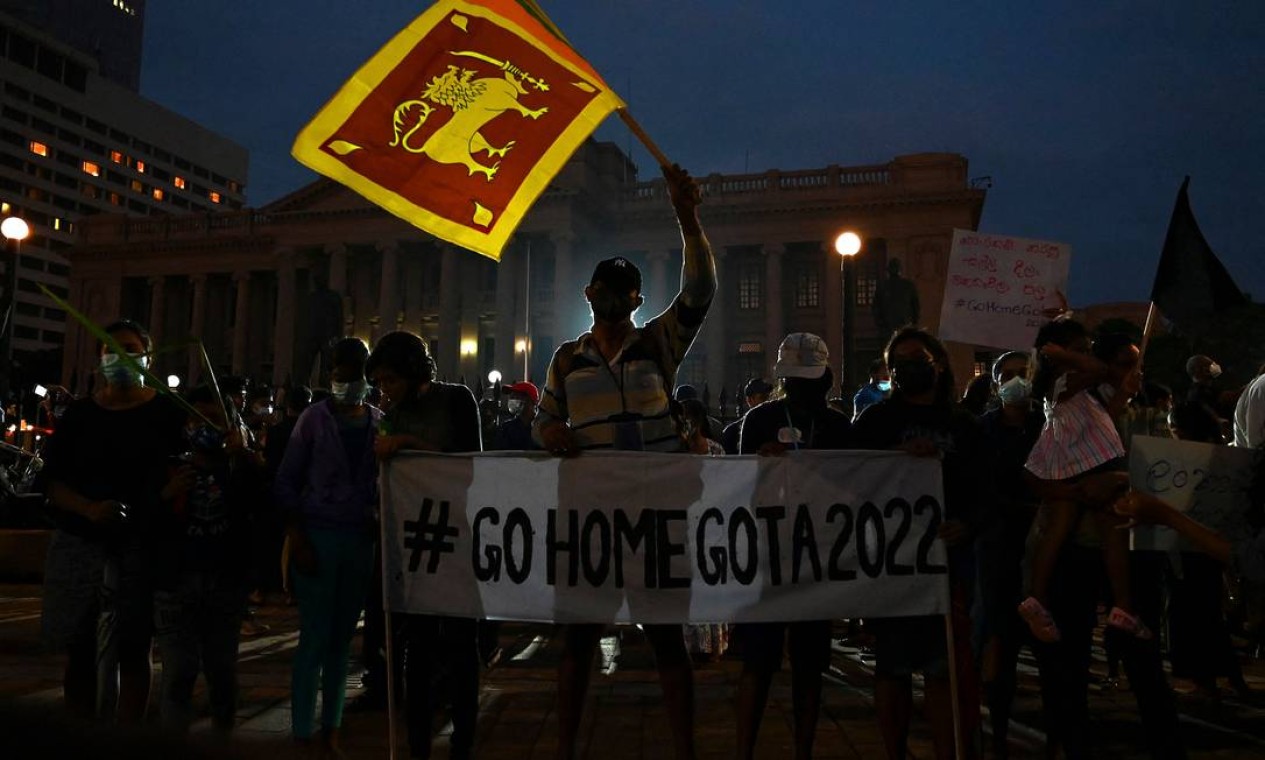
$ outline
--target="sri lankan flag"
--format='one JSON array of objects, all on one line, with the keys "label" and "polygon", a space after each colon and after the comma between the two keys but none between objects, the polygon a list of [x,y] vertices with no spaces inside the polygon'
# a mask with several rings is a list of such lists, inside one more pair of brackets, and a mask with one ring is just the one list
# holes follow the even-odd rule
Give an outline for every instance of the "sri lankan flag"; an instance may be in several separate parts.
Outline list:
[{"label": "sri lankan flag", "polygon": [[574,51],[534,2],[527,0],[439,0],[364,64],[299,134],[291,150],[297,161],[339,182],[432,235],[498,260],[500,252],[527,211],[575,150],[610,112],[624,105],[589,64]]}]

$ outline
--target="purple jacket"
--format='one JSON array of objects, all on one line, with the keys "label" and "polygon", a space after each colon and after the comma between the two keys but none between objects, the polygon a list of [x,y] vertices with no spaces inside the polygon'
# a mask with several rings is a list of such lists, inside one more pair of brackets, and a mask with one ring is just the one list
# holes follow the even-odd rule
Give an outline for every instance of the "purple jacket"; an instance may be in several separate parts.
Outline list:
[{"label": "purple jacket", "polygon": [[364,529],[372,520],[378,498],[377,483],[378,468],[372,444],[382,412],[369,405],[370,424],[366,433],[368,440],[364,455],[354,471],[347,458],[331,402],[327,400],[313,405],[301,414],[296,423],[274,482],[274,492],[282,512],[298,512],[306,528],[350,530]]}]

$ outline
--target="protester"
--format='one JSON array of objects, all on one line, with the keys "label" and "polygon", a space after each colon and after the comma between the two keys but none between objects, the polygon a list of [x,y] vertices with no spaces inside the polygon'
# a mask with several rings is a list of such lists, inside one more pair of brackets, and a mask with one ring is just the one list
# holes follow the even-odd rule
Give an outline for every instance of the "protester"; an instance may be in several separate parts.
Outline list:
[{"label": "protester", "polygon": [[[701,404],[704,403],[697,389],[693,385],[681,384],[673,391],[673,399],[681,404],[689,401],[695,401]],[[722,424],[720,420],[704,413],[706,423],[702,429],[703,435],[709,439],[719,441],[722,433]]]},{"label": "protester", "polygon": [[121,358],[109,344],[100,346],[100,371],[104,380],[90,396],[71,403],[45,450],[43,471],[48,499],[58,525],[47,553],[42,618],[44,640],[67,655],[63,694],[68,709],[81,717],[97,712],[125,723],[139,723],[146,714],[150,692],[153,603],[152,530],[165,498],[172,496],[167,460],[183,451],[184,410],[146,384],[137,367],[148,367],[153,346],[145,329],[133,321],[122,319],[104,330],[131,361]]},{"label": "protester", "polygon": [[977,417],[981,416],[991,408],[993,399],[993,379],[987,374],[980,374],[971,381],[964,392],[960,403],[962,407]]},{"label": "protester", "polygon": [[891,382],[890,373],[885,361],[880,357],[870,362],[868,382],[857,391],[853,399],[853,422],[868,407],[886,398],[891,390]]},{"label": "protester", "polygon": [[[688,399],[682,403],[673,402],[673,408],[682,442],[682,452],[706,456],[722,456],[726,453],[719,443],[706,437],[707,414],[702,402],[697,399]],[[699,623],[682,625],[687,650],[695,661],[708,661],[720,658],[728,648],[729,636],[729,626],[724,623]]]},{"label": "protester", "polygon": [[1008,352],[997,359],[990,372],[1001,406],[985,413],[980,423],[993,466],[999,505],[994,518],[984,526],[977,542],[978,594],[975,606],[976,649],[980,657],[980,672],[992,730],[991,742],[995,758],[1009,757],[1008,737],[1011,708],[1016,691],[1019,651],[1028,630],[1015,611],[1023,596],[1023,560],[1027,538],[1036,512],[1036,499],[1024,477],[1024,465],[1044,426],[1044,414],[1032,404],[1028,353]]},{"label": "protester", "polygon": [[[534,432],[543,447],[554,454],[573,455],[588,449],[679,451],[680,440],[671,417],[669,392],[674,386],[676,371],[701,326],[716,289],[715,261],[698,219],[699,188],[686,172],[677,166],[663,169],[683,240],[682,289],[664,312],[637,329],[631,314],[643,303],[640,271],[621,256],[600,261],[585,292],[594,317],[592,330],[559,347],[552,358]],[[647,625],[643,628],[655,652],[676,756],[682,760],[693,758],[693,676],[680,625]],[[600,625],[568,625],[564,632],[564,645],[558,673],[559,705],[559,758],[572,758],[595,653],[604,627]]]},{"label": "protester", "polygon": [[1231,433],[1233,423],[1232,419],[1236,403],[1245,389],[1221,390],[1218,386],[1223,371],[1221,365],[1213,359],[1203,354],[1190,356],[1186,364],[1186,371],[1191,380],[1191,385],[1185,399],[1187,403],[1197,405],[1205,409],[1208,414],[1214,418],[1227,436]]},{"label": "protester", "polygon": [[173,470],[174,497],[161,521],[155,601],[155,625],[162,666],[160,713],[164,727],[186,732],[193,718],[192,694],[200,670],[206,679],[213,729],[224,734],[233,729],[237,703],[237,662],[240,624],[249,588],[249,569],[240,559],[250,548],[250,524],[255,502],[263,497],[264,473],[245,446],[240,431],[229,429],[222,402],[208,387],[198,387],[186,398],[198,414],[190,415],[186,426],[187,450]]},{"label": "protester", "polygon": [[513,416],[497,427],[493,450],[508,450],[519,451],[534,450],[539,448],[532,438],[532,424],[536,416],[539,400],[539,392],[537,386],[527,380],[503,386],[502,391],[506,396],[506,409]]},{"label": "protester", "polygon": [[1265,372],[1261,372],[1249,385],[1240,397],[1235,407],[1233,427],[1233,443],[1236,447],[1261,448],[1265,445]]},{"label": "protester", "polygon": [[[435,381],[435,366],[425,341],[410,332],[393,332],[381,337],[368,360],[367,373],[389,402],[381,433],[374,444],[379,460],[389,460],[404,449],[452,453],[481,452],[481,425],[477,402],[468,387]],[[449,758],[470,758],[478,713],[480,655],[477,620],[435,615],[411,614],[404,616],[403,628],[407,718],[410,750],[413,758],[430,758],[434,714],[441,704],[438,691],[441,674],[452,705],[451,718],[453,722]],[[371,613],[381,616],[380,608]]]},{"label": "protester", "polygon": [[[1034,644],[1039,666],[1048,755],[1061,753],[1071,760],[1092,756],[1088,699],[1089,675],[1100,594],[1104,584],[1103,543],[1124,534],[1091,510],[1084,511],[1069,539],[1057,553],[1049,594],[1049,611],[1060,624],[1060,641]],[[1148,751],[1156,758],[1185,758],[1174,696],[1165,676],[1158,637],[1143,640],[1130,631],[1108,625],[1103,634],[1104,647],[1119,656],[1136,701]],[[1140,353],[1130,338],[1121,334],[1104,334],[1092,344],[1093,357],[1109,368],[1098,394],[1108,405],[1133,395],[1140,384]],[[1130,585],[1137,617],[1152,630],[1158,629],[1162,613],[1158,561],[1164,559],[1150,552],[1127,553],[1130,574],[1138,580]],[[1121,470],[1070,483],[1053,481],[1040,484],[1046,498],[1077,503],[1111,505],[1128,485],[1128,473]]]},{"label": "protester", "polygon": [[319,684],[322,697],[322,739],[325,746],[336,751],[343,712],[350,645],[365,599],[373,557],[373,514],[377,501],[377,467],[373,448],[380,411],[363,403],[369,388],[364,374],[368,350],[360,339],[343,338],[334,345],[329,399],[308,408],[298,419],[273,486],[279,508],[286,517],[293,569],[291,577],[300,612],[300,638],[294,659],[292,677],[292,734],[298,745],[312,745],[315,732],[315,706]]},{"label": "protester", "polygon": [[[1108,625],[1147,639],[1153,634],[1133,612],[1129,579],[1128,536],[1114,529],[1118,519],[1103,510],[1108,504],[1089,502],[1077,488],[1089,480],[1113,480],[1113,474],[1126,469],[1124,447],[1113,418],[1139,389],[1140,374],[1119,379],[1130,384],[1111,387],[1113,394],[1109,402],[1100,386],[1110,381],[1111,366],[1090,354],[1089,334],[1081,324],[1070,319],[1056,319],[1041,327],[1036,338],[1037,358],[1034,366],[1033,393],[1045,405],[1046,423],[1025,467],[1040,483],[1038,491],[1044,497],[1042,532],[1034,553],[1031,592],[1018,609],[1039,641],[1052,642],[1060,638],[1058,625],[1047,609],[1049,585],[1060,548],[1075,529],[1083,512],[1090,510],[1105,524],[1103,554],[1115,601],[1108,617]],[[1052,482],[1070,486],[1080,496],[1069,499],[1053,492]],[[1132,361],[1137,366],[1137,350],[1134,346]]]},{"label": "protester", "polygon": [[723,446],[717,441],[707,437],[706,432],[709,420],[706,409],[698,399],[688,399],[680,404],[681,410],[681,416],[682,436],[685,449],[691,453],[715,456],[721,456],[725,454]]},{"label": "protester", "polygon": [[[823,671],[829,669],[831,624],[830,619],[787,623],[746,623],[734,626],[734,637],[740,644],[744,665],[737,692],[737,757],[753,759],[757,737],[773,677],[781,667],[784,650],[789,654],[791,665],[794,742],[794,757],[803,760],[811,758],[821,701]],[[844,449],[851,447],[852,432],[849,417],[827,406],[826,398],[833,384],[826,345],[820,337],[809,333],[791,333],[780,344],[775,370],[783,391],[782,397],[753,408],[743,420],[740,442],[741,453],[777,456],[801,450]]]},{"label": "protester", "polygon": [[[963,734],[972,753],[979,715],[970,642],[969,612],[975,562],[973,542],[982,527],[992,522],[995,504],[991,465],[977,420],[953,402],[954,384],[949,357],[941,342],[923,329],[908,327],[892,336],[884,355],[892,374],[892,396],[868,408],[858,419],[853,430],[858,447],[872,449],[901,449],[913,455],[941,457],[943,474],[944,520],[938,532],[948,548],[955,666],[958,677]],[[954,751],[953,703],[949,685],[950,662],[944,618],[935,615],[866,620],[875,637],[875,700],[879,726],[889,758],[905,758],[912,705],[912,674],[920,670],[924,676],[925,701],[937,757],[950,757]]]},{"label": "protester", "polygon": [[745,413],[766,401],[773,390],[773,386],[762,378],[753,378],[748,380],[744,388],[744,398],[746,405],[746,411],[743,416],[723,428],[720,440],[726,454],[734,455],[739,453],[740,434],[742,421],[745,417]]}]

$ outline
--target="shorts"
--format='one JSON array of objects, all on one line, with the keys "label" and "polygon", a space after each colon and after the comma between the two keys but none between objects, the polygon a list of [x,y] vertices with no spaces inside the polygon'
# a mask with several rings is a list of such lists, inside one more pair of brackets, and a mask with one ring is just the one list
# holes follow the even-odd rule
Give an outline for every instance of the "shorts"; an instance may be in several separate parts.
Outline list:
[{"label": "shorts", "polygon": [[46,555],[41,620],[41,634],[45,645],[54,650],[62,651],[87,641],[90,646],[95,640],[100,613],[106,551],[103,543],[87,539],[58,529],[53,535]]},{"label": "shorts", "polygon": [[784,651],[788,652],[793,670],[807,670],[811,672],[824,672],[830,665],[832,620],[779,623],[745,623],[732,626],[731,639],[746,665],[753,670],[766,673],[774,673],[780,671]]},{"label": "shorts", "polygon": [[945,625],[945,618],[941,616],[910,616],[889,618],[867,619],[867,627],[875,637],[875,672],[877,676],[905,678],[919,671],[927,678],[946,678],[950,675]]}]

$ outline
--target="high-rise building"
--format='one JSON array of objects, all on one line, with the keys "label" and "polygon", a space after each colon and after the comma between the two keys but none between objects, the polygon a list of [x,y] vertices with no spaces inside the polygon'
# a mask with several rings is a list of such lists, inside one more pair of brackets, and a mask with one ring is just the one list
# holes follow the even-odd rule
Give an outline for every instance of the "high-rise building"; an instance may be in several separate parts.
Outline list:
[{"label": "high-rise building", "polygon": [[0,11],[97,61],[99,75],[138,92],[141,67],[145,8],[145,0],[0,0]]},{"label": "high-rise building", "polygon": [[[20,245],[12,350],[31,381],[57,376],[67,316],[40,292],[37,282],[64,296],[68,294],[69,266],[63,251],[74,242],[76,225],[86,216],[105,212],[150,216],[239,209],[243,204],[249,154],[245,148],[155,103],[100,73],[97,61],[15,17],[0,13],[0,217],[20,216],[29,223],[32,236]],[[6,283],[16,250],[10,244],[2,257]]]}]

